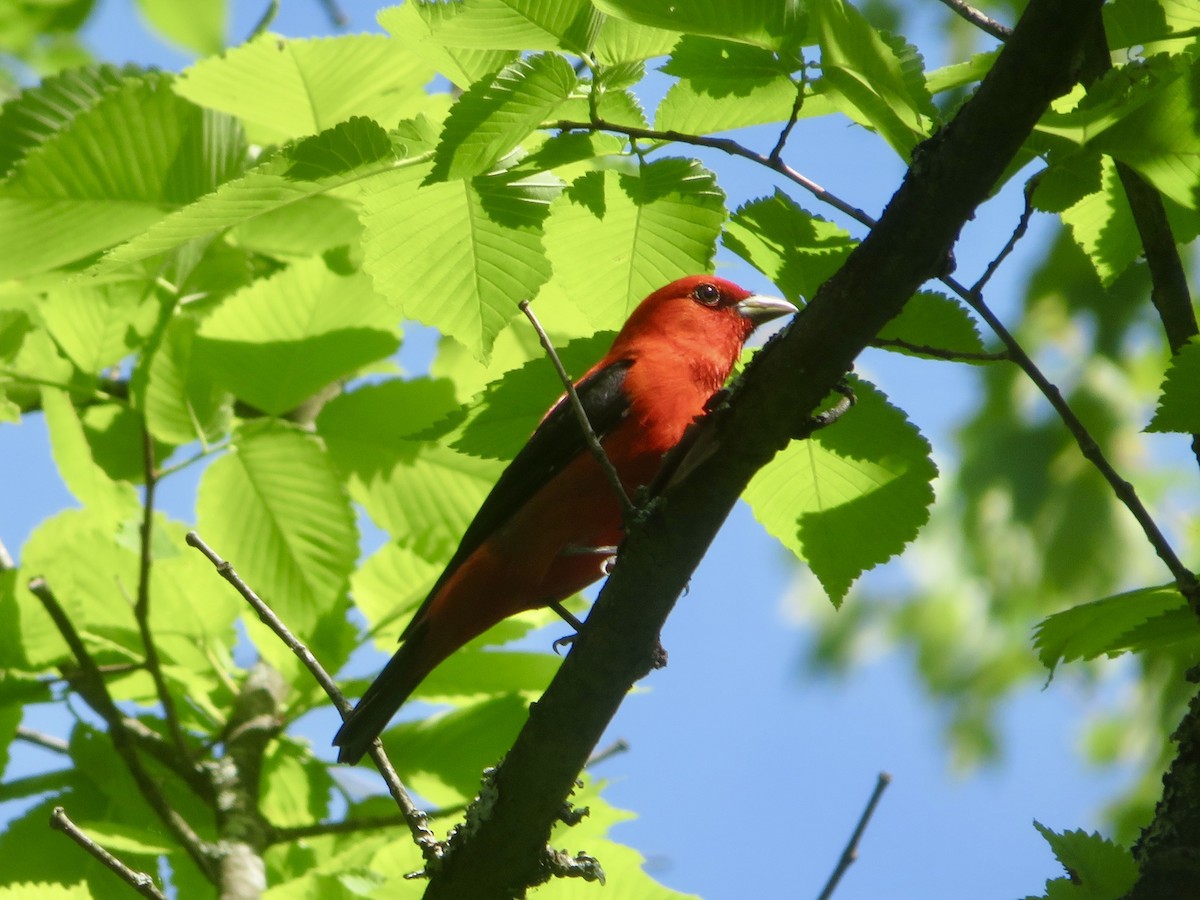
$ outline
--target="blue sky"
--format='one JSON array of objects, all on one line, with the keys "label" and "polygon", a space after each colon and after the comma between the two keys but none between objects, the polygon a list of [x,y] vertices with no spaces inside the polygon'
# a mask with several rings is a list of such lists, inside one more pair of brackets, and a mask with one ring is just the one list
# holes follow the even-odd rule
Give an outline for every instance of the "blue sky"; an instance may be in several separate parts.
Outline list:
[{"label": "blue sky", "polygon": [[[646,854],[649,871],[668,885],[709,898],[816,897],[842,849],[881,770],[894,776],[837,898],[1008,898],[1040,893],[1044,880],[1062,873],[1032,825],[1034,818],[1055,829],[1099,826],[1098,811],[1130,773],[1083,768],[1075,751],[1086,717],[1120,691],[1119,677],[1087,693],[1068,677],[1025,689],[1002,706],[1003,762],[964,777],[953,775],[940,735],[945,719],[923,694],[904,653],[874,650],[843,680],[801,678],[799,665],[811,636],[804,624],[829,611],[790,557],[739,506],[699,569],[662,635],[671,660],[626,701],[604,742],[624,737],[632,749],[596,767],[611,801],[640,815],[613,834]],[[792,140],[788,163],[873,215],[899,183],[904,167],[881,142],[842,119],[801,123]],[[941,456],[951,451],[949,424],[975,397],[971,373],[960,367],[869,352],[858,366],[919,424]],[[36,416],[18,426],[0,426],[0,457],[23,476],[9,485],[0,517],[0,538],[15,554],[38,521],[72,502],[52,468],[43,426]],[[190,58],[165,46],[138,24],[130,0],[103,0],[86,36],[99,58],[180,69]],[[1021,205],[1010,191],[993,202],[966,231],[966,249],[957,256],[965,280],[971,281],[1009,234]],[[716,154],[702,154],[734,202],[769,193],[776,186],[759,170]],[[317,2],[286,2],[274,30],[297,37],[327,32],[329,26]],[[175,518],[193,522],[194,472],[163,484],[160,505]],[[990,291],[1001,314],[1022,285],[1021,260],[999,274]],[[947,12],[936,4],[923,4],[924,11],[908,38],[924,48],[942,46],[930,30]],[[12,777],[55,764],[42,750],[18,745],[7,774]],[[756,290],[774,291],[729,253],[721,253],[718,270]],[[264,4],[235,3],[234,41],[248,33]],[[334,728],[334,715],[307,717],[301,730],[323,746]],[[374,29],[373,5],[346,1],[352,31]],[[901,562],[870,576],[876,594],[905,577]],[[428,336],[412,339],[410,330],[407,364],[428,354]],[[64,735],[66,717],[52,716],[27,724]],[[770,147],[775,135],[767,130],[740,135],[749,144]],[[374,654],[356,657],[355,671],[370,672],[383,661]],[[1037,223],[1027,243],[1036,248],[1049,232]],[[829,215],[802,196],[806,207]],[[1,816],[18,810],[0,805]]]}]

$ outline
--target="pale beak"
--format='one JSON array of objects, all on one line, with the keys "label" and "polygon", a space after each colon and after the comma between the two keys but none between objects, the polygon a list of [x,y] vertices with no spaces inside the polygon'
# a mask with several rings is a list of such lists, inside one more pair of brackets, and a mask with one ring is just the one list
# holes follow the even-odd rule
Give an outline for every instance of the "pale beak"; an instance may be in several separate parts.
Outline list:
[{"label": "pale beak", "polygon": [[791,303],[780,298],[757,295],[752,295],[735,304],[734,308],[739,315],[757,325],[779,317],[796,313],[799,309]]}]

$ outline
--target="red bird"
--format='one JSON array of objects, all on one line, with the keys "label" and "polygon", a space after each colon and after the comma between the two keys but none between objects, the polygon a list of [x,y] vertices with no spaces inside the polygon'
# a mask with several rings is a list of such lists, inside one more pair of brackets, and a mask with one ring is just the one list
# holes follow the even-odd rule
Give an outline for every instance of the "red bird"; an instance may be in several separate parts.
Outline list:
[{"label": "red bird", "polygon": [[[453,557],[401,636],[402,645],[360,700],[334,738],[341,762],[356,763],[421,681],[452,652],[508,616],[567,598],[603,576],[606,558],[623,537],[622,510],[610,483],[587,446],[576,416],[564,394],[547,413],[529,441],[508,466],[472,521]],[[785,300],[754,295],[728,281],[710,276],[691,276],[652,292],[633,312],[606,355],[575,384],[591,425],[629,496],[653,480],[664,457],[726,381],[746,339],[758,324],[797,311]]]}]

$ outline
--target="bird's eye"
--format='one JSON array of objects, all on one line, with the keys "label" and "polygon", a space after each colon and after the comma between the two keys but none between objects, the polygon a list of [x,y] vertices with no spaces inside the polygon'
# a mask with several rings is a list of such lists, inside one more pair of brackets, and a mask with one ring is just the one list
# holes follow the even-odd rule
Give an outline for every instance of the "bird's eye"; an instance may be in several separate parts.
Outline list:
[{"label": "bird's eye", "polygon": [[721,295],[719,289],[714,285],[710,283],[704,283],[697,286],[693,291],[692,296],[700,303],[710,306],[714,306],[720,301]]}]

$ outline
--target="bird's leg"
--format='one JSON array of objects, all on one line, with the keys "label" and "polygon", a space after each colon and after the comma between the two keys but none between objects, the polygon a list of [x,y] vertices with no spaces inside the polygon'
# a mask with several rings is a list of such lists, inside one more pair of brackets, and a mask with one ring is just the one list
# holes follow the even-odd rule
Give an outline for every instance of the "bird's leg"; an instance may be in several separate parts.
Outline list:
[{"label": "bird's leg", "polygon": [[841,399],[832,407],[811,417],[799,437],[807,437],[815,432],[832,424],[843,416],[858,401],[851,386],[847,380],[841,379],[834,387],[834,391],[841,395]]}]

